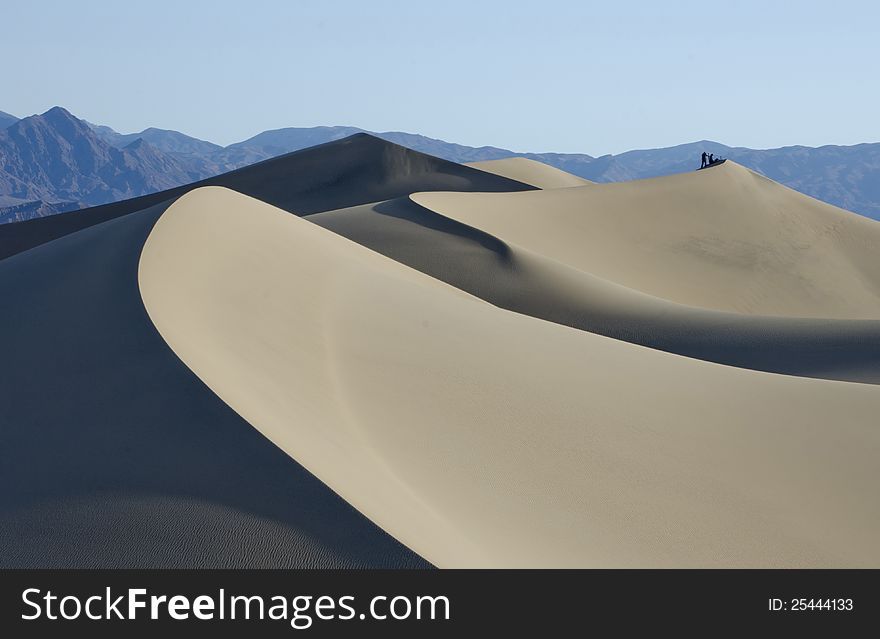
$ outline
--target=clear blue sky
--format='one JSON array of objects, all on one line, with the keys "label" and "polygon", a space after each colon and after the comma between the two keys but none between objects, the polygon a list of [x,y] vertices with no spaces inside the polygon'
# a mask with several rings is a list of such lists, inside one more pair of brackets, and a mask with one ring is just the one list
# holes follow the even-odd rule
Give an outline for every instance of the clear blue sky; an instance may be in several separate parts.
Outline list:
[{"label": "clear blue sky", "polygon": [[3,2],[0,50],[4,62],[0,109],[21,117],[61,104],[79,116],[129,133],[150,126],[170,128],[226,145],[272,127],[347,124],[374,130],[404,130],[472,145],[494,145],[516,150],[602,153],[670,145],[707,138],[728,144],[764,148],[792,144],[849,144],[880,140],[878,64],[880,60],[880,4],[875,1],[619,1],[445,1],[174,0],[95,2],[89,1]]}]

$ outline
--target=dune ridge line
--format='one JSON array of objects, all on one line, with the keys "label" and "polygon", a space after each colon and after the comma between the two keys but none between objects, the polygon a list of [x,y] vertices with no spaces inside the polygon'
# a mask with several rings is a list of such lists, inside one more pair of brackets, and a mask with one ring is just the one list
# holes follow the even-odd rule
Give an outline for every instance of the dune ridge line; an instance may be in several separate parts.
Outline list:
[{"label": "dune ridge line", "polygon": [[868,385],[780,376],[688,359],[506,311],[268,205],[216,186],[185,194],[162,215],[144,245],[137,276],[144,304],[158,331],[184,363],[240,415],[386,531],[437,566],[880,566],[880,515],[872,492],[880,473],[875,462],[880,443],[874,417],[880,407],[880,389]]}]

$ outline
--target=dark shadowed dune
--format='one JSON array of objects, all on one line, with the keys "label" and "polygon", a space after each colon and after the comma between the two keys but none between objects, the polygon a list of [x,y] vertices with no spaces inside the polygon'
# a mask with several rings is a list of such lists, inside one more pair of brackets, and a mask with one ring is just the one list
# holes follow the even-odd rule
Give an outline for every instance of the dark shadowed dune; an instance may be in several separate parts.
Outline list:
[{"label": "dark shadowed dune", "polygon": [[191,184],[140,197],[69,213],[0,226],[0,259],[87,227],[173,199],[199,186],[224,186],[297,214],[307,214],[396,198],[413,192],[442,190],[496,192],[531,190],[535,188],[516,181],[421,153],[366,134],[357,134],[347,138],[298,151]]},{"label": "dark shadowed dune", "polygon": [[880,383],[880,321],[775,317],[736,314],[686,306],[634,291],[504,242],[490,234],[424,208],[406,197],[390,201],[310,215],[307,219],[385,255],[501,307],[532,316],[649,347],[686,356],[749,369],[809,377]]},{"label": "dark shadowed dune", "polygon": [[0,298],[14,302],[0,306],[0,344],[4,374],[0,400],[0,567],[426,567],[426,563],[359,513],[232,411],[179,360],[157,333],[142,304],[137,283],[138,257],[148,234],[166,207],[161,205],[72,234],[0,263]]}]

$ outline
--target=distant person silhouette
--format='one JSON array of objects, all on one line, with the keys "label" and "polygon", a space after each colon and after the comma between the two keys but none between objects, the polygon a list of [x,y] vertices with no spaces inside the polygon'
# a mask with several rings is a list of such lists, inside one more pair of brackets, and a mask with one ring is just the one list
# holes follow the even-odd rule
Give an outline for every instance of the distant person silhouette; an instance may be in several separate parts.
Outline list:
[{"label": "distant person silhouette", "polygon": [[711,152],[708,157],[708,164],[710,165],[714,163],[715,161],[714,155]]},{"label": "distant person silhouette", "polygon": [[704,151],[701,156],[701,167],[699,168],[703,168],[707,166],[707,153]]}]

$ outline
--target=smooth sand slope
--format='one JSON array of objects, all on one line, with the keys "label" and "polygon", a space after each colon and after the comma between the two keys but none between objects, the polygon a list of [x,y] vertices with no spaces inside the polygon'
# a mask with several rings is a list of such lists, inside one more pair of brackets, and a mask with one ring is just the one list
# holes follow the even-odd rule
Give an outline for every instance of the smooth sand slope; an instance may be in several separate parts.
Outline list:
[{"label": "smooth sand slope", "polygon": [[880,224],[797,193],[730,161],[708,170],[637,181],[504,195],[460,194],[413,194],[417,203],[511,243],[621,285],[682,304],[747,314],[860,319],[880,319]]},{"label": "smooth sand slope", "polygon": [[0,262],[0,365],[3,371],[0,398],[0,567],[403,567],[427,564],[370,522],[239,417],[182,364],[157,333],[144,310],[137,283],[138,259],[149,230],[166,207],[158,206],[69,235]]},{"label": "smooth sand slope", "polygon": [[306,214],[395,198],[417,191],[445,190],[490,192],[532,190],[531,186],[506,178],[414,151],[367,134],[356,134],[346,138],[287,154],[192,184],[128,200],[59,215],[0,226],[0,259],[92,225],[174,199],[194,188],[211,185],[227,187],[257,198],[296,214]]},{"label": "smooth sand slope", "polygon": [[534,160],[518,157],[467,163],[465,165],[490,173],[508,178],[542,189],[562,188],[592,184],[592,182],[559,169]]},{"label": "smooth sand slope", "polygon": [[273,207],[221,188],[189,192],[162,215],[146,242],[137,275],[147,312],[174,352],[234,410],[381,527],[427,559],[441,566],[880,566],[880,508],[877,501],[880,389],[868,385],[780,376],[702,362],[633,345],[498,308]]},{"label": "smooth sand slope", "polygon": [[673,353],[746,368],[803,376],[880,383],[880,320],[846,320],[774,317],[732,313],[686,306],[638,292],[532,252],[417,205],[409,197],[396,200],[310,215],[307,219],[393,259],[446,282],[505,309]]}]

